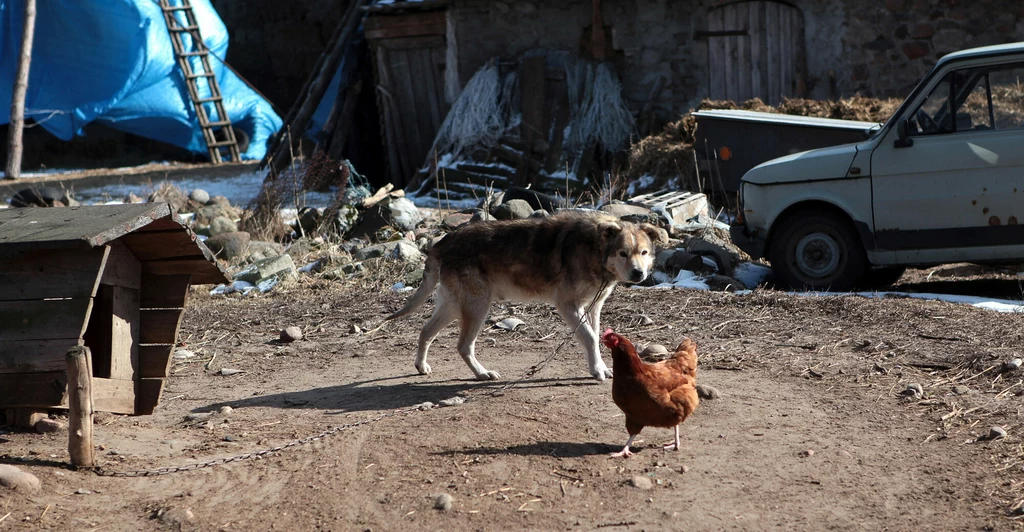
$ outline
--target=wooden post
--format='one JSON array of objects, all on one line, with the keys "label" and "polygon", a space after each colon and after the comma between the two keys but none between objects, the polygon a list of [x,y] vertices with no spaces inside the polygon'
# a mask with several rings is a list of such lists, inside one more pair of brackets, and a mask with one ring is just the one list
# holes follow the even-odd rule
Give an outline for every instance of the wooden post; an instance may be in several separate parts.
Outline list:
[{"label": "wooden post", "polygon": [[5,169],[6,173],[6,179],[16,179],[20,177],[23,147],[23,134],[25,105],[33,42],[36,13],[36,0],[25,0],[22,42],[17,71],[13,88],[10,115],[8,137],[9,142],[8,151],[8,157]]},{"label": "wooden post", "polygon": [[87,346],[77,346],[72,348],[67,352],[69,421],[69,453],[72,465],[76,467],[93,467],[95,463],[94,449],[92,440],[93,418],[91,354]]}]

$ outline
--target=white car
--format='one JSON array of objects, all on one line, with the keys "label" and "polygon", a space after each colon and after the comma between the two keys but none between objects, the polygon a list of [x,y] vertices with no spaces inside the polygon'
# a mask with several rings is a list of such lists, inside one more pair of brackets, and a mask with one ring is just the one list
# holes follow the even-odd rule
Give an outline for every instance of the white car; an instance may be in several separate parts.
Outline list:
[{"label": "white car", "polygon": [[768,161],[748,171],[742,179],[740,224],[732,227],[733,242],[754,256],[768,258],[778,281],[793,287],[817,290],[848,290],[861,286],[890,284],[909,266],[961,262],[1024,261],[1024,184],[1024,42],[966,50],[943,56],[886,123],[882,124],[863,142],[803,152]]}]

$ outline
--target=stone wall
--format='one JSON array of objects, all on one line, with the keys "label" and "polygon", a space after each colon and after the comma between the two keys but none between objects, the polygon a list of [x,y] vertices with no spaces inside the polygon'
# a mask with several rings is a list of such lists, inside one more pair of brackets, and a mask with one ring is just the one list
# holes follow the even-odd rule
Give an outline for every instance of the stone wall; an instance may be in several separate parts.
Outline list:
[{"label": "stone wall", "polygon": [[[1024,40],[1024,3],[1012,0],[847,0],[790,0],[803,13],[808,97],[822,99],[853,96],[904,97],[942,54],[963,48]],[[707,11],[728,2],[713,0],[681,1],[659,0],[603,0],[604,23],[609,27],[626,99],[635,110],[647,100],[658,76],[670,80],[657,98],[657,108],[665,119],[691,110],[708,92],[708,42],[697,35],[707,28]],[[492,56],[513,58],[529,50],[539,48],[579,52],[581,38],[592,22],[590,0],[454,0],[451,8],[458,48],[458,72],[462,85]]]},{"label": "stone wall", "polygon": [[1018,0],[887,0],[877,1],[849,2],[846,20],[847,29],[843,44],[845,55],[842,89],[847,93],[854,92],[875,96],[905,96],[942,55],[961,49],[1024,40],[1024,4]]}]

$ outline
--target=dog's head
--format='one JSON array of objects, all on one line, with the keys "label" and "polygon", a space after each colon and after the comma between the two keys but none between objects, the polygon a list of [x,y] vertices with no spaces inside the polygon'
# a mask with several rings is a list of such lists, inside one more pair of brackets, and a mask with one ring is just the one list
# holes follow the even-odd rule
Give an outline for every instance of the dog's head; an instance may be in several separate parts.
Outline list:
[{"label": "dog's head", "polygon": [[599,228],[605,247],[605,268],[612,273],[620,282],[637,283],[643,282],[652,271],[655,253],[654,242],[660,239],[658,228],[650,224],[637,224],[614,221],[604,221],[599,224]]}]

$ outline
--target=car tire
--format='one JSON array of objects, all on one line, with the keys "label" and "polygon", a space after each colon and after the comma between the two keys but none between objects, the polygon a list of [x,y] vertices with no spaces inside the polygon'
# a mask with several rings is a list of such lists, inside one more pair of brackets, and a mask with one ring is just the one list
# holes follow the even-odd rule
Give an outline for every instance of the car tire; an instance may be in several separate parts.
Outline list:
[{"label": "car tire", "polygon": [[862,283],[863,287],[874,289],[889,287],[898,281],[906,271],[906,267],[899,266],[895,267],[885,267],[868,270]]},{"label": "car tire", "polygon": [[836,214],[826,211],[815,210],[796,213],[784,220],[774,235],[770,244],[768,257],[777,279],[790,288],[825,291],[849,291],[858,285],[866,273],[866,256],[860,240],[848,220]]}]

